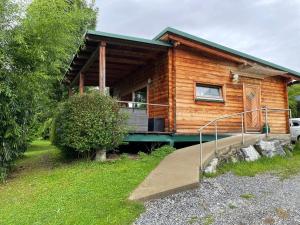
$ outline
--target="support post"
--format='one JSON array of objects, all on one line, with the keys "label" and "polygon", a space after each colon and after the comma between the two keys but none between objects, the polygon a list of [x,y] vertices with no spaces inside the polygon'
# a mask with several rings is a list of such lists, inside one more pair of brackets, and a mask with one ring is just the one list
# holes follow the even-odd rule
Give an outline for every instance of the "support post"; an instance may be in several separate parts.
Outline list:
[{"label": "support post", "polygon": [[79,84],[79,91],[80,95],[83,95],[84,91],[84,74],[82,73],[80,73]]},{"label": "support post", "polygon": [[200,141],[200,169],[202,173],[203,170],[203,153],[202,138],[202,132],[201,130],[199,135]]},{"label": "support post", "polygon": [[217,156],[218,142],[218,133],[217,124],[217,120],[215,123],[215,155]]},{"label": "support post", "polygon": [[292,138],[291,130],[290,119],[292,118],[292,114],[291,109],[288,109],[288,131],[290,135],[290,142],[292,142],[291,138]]},{"label": "support post", "polygon": [[106,46],[106,42],[102,41],[100,44],[99,49],[99,90],[100,92],[105,94],[106,80]]},{"label": "support post", "polygon": [[242,144],[244,145],[245,142],[244,137],[244,115],[242,112],[241,116],[241,120],[242,134]]},{"label": "support post", "polygon": [[266,133],[266,137],[270,136],[269,135],[269,131],[268,118],[268,109],[266,105],[265,110],[265,119]]},{"label": "support post", "polygon": [[68,87],[68,95],[70,98],[73,94],[72,87],[70,84]]}]

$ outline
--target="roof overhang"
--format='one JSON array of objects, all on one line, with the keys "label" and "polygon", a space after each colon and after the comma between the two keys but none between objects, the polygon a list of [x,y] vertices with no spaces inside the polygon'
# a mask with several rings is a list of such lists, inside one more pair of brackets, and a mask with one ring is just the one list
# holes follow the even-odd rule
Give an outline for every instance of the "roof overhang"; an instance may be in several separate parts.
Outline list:
[{"label": "roof overhang", "polygon": [[[185,44],[200,51],[230,60],[239,64],[239,69],[236,71],[241,74],[251,74],[257,78],[263,78],[271,76],[281,76],[289,78],[291,80],[300,80],[300,73],[295,71],[255,57],[215,43],[172,28],[168,27],[153,39],[147,39],[95,31],[88,30],[84,36],[84,44],[79,49],[77,53],[73,58],[64,78],[66,82],[73,83],[77,81],[80,72],[85,72],[97,75],[97,66],[99,70],[99,65],[97,65],[99,45],[104,42],[106,44],[107,68],[107,74],[113,82],[113,77],[121,77],[131,73],[135,70],[153,60],[160,54],[177,45],[176,41],[169,38],[179,37],[187,41]],[[87,80],[87,84],[95,82]],[[88,77],[94,77],[92,75]]]},{"label": "roof overhang", "polygon": [[[224,46],[204,39],[187,33],[181,31],[173,28],[168,27],[165,29],[156,36],[153,40],[164,40],[168,39],[168,36],[173,34],[193,41],[198,43],[202,45],[228,54],[234,57],[239,57],[241,61],[242,59],[246,60],[252,63],[260,64],[262,66],[268,67],[272,69],[280,71],[280,76],[287,76],[292,77],[295,79],[299,79],[300,77],[300,73],[296,71],[289,69],[273,63],[253,56]],[[270,73],[270,71],[264,70],[265,72]],[[282,75],[281,72],[285,72]]]},{"label": "roof overhang", "polygon": [[287,77],[288,75],[288,73],[284,71],[278,70],[271,68],[259,65],[260,64],[253,63],[255,64],[251,64],[240,66],[237,69],[232,71],[233,74],[237,74],[241,76],[250,77],[259,79],[263,79],[274,76],[282,76]]},{"label": "roof overhang", "polygon": [[135,70],[140,66],[142,66],[153,60],[160,54],[167,51],[172,46],[170,43],[158,40],[151,40],[107,33],[94,31],[87,31],[84,36],[84,44],[79,49],[77,53],[73,58],[64,79],[65,82],[73,84],[79,80],[79,73],[89,73],[85,81],[86,85],[97,85],[97,73],[99,73],[99,46],[104,42],[106,46],[106,67],[108,82],[113,83],[115,79],[119,79]]}]

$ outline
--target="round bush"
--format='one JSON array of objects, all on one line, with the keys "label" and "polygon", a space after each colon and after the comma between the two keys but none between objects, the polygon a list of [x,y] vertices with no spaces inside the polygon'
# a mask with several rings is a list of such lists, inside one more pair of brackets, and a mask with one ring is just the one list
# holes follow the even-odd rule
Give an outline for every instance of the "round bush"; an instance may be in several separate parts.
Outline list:
[{"label": "round bush", "polygon": [[51,139],[53,143],[61,149],[67,151],[74,150],[83,153],[88,153],[88,155],[99,150],[110,150],[118,146],[122,143],[124,137],[127,133],[126,121],[127,117],[123,112],[121,112],[117,102],[113,98],[97,93],[90,93],[92,94],[76,95],[71,97],[61,105],[53,123]]}]

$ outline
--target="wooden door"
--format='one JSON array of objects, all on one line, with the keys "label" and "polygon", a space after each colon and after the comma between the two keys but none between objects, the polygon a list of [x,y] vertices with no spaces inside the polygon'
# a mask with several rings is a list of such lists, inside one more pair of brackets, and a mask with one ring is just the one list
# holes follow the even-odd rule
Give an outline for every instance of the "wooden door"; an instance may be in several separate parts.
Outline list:
[{"label": "wooden door", "polygon": [[[249,111],[262,108],[261,107],[261,98],[260,94],[261,92],[260,85],[246,84],[244,84],[244,109],[245,111]],[[261,130],[261,111],[252,111],[254,112],[249,112],[245,114],[245,131],[250,132],[257,132]]]}]

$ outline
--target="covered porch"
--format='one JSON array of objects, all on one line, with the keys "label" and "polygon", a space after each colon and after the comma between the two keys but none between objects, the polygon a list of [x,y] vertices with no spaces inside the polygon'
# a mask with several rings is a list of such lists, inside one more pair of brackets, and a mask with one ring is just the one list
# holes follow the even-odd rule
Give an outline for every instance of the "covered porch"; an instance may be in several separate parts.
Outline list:
[{"label": "covered porch", "polygon": [[122,110],[127,112],[129,116],[128,123],[131,133],[172,133],[172,128],[170,122],[169,88],[168,81],[169,66],[168,57],[170,44],[166,42],[149,40],[92,31],[88,31],[85,35],[85,42],[74,57],[66,74],[66,81],[68,84],[69,96],[77,92],[81,94],[91,91],[98,91],[117,98]]}]

